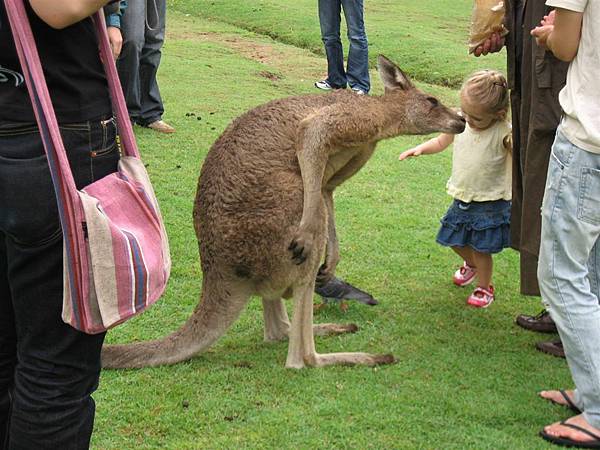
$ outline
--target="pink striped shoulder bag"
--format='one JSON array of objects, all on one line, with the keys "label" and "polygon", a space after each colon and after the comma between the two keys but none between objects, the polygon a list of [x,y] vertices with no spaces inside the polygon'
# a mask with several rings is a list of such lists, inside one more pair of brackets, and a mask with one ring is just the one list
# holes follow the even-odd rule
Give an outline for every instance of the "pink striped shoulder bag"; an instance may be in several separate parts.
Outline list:
[{"label": "pink striped shoulder bag", "polygon": [[15,42],[45,149],[58,203],[64,241],[64,279],[63,320],[78,330],[91,334],[102,332],[143,311],[157,301],[164,291],[169,277],[171,264],[167,237],[158,204],[147,173],[139,155],[110,47],[103,15],[100,11],[93,16],[100,46],[100,54],[107,76],[113,108],[117,121],[122,154],[117,171],[77,191],[48,91],[34,39],[22,0],[4,0]]}]

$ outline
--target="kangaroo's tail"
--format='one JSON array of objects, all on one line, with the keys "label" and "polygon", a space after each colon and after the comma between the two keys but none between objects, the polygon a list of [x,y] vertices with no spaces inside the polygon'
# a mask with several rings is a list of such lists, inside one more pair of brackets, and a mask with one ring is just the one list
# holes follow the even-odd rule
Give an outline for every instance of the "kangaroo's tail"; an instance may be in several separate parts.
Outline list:
[{"label": "kangaroo's tail", "polygon": [[139,368],[143,367],[174,364],[188,359],[210,347],[216,340],[220,338],[238,317],[249,299],[251,293],[238,284],[227,283],[222,280],[213,280],[205,276],[203,282],[201,299],[193,313],[180,329],[161,339],[152,341],[121,345],[105,345],[102,350],[102,367],[107,368]]}]

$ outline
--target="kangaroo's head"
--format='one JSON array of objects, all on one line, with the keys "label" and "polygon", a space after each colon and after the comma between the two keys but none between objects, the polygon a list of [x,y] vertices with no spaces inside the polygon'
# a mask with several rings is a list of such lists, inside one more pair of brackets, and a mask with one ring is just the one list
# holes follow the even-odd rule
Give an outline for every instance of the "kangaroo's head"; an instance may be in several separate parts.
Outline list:
[{"label": "kangaroo's head", "polygon": [[435,132],[440,132],[456,134],[461,133],[465,127],[465,120],[456,112],[445,106],[434,97],[417,89],[399,67],[383,55],[378,55],[378,71],[385,87],[385,92],[382,99],[385,103],[389,113],[393,115],[392,121],[397,129],[392,131],[393,134],[427,134]]}]

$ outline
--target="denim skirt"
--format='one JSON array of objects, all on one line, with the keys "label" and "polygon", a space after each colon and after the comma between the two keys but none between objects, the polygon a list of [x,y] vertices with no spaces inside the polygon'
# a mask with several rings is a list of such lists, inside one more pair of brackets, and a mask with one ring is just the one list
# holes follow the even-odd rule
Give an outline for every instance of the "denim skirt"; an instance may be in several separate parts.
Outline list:
[{"label": "denim skirt", "polygon": [[502,249],[510,246],[510,218],[511,202],[504,200],[466,203],[455,199],[441,221],[441,226],[436,239],[439,244],[450,247],[464,247],[468,246],[481,253],[499,253]]}]

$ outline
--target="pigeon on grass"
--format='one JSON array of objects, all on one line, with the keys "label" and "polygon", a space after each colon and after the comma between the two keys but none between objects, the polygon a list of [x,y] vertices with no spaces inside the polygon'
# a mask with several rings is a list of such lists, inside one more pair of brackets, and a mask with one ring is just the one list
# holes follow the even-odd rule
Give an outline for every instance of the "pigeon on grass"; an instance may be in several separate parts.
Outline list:
[{"label": "pigeon on grass", "polygon": [[343,300],[355,300],[362,303],[373,306],[379,303],[369,294],[334,276],[323,284],[317,283],[314,291],[323,298],[323,304],[317,307],[317,309],[324,304],[339,303],[341,309],[345,311],[348,307]]}]

